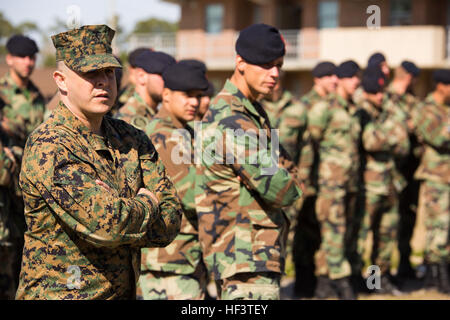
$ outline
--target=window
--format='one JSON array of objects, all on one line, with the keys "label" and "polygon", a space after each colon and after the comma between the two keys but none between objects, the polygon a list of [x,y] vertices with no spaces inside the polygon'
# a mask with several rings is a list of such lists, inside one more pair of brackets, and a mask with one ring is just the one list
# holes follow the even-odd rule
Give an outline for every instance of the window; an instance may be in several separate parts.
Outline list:
[{"label": "window", "polygon": [[219,33],[222,31],[223,27],[224,5],[220,4],[211,4],[206,6],[206,32],[209,33]]},{"label": "window", "polygon": [[411,0],[393,0],[391,1],[390,12],[390,25],[394,26],[403,25],[411,25]]},{"label": "window", "polygon": [[338,27],[338,19],[339,13],[338,2],[336,1],[321,1],[319,2],[318,13],[318,25],[319,29],[324,28],[334,28]]}]

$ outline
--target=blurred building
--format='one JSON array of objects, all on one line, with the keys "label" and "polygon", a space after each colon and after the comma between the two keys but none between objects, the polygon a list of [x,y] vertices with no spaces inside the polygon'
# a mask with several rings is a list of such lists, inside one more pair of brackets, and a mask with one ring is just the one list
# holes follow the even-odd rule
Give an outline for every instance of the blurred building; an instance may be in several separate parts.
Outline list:
[{"label": "blurred building", "polygon": [[[448,25],[450,25],[450,0],[272,0],[165,0],[181,5],[181,18],[178,32],[174,34],[137,35],[131,38],[131,49],[144,44],[171,54],[178,58],[197,58],[205,61],[209,70],[209,76],[219,87],[233,70],[235,53],[234,46],[238,31],[253,23],[265,23],[273,25],[280,29],[287,43],[287,52],[283,69],[286,71],[286,86],[298,95],[305,93],[313,83],[309,70],[320,60],[328,60],[339,63],[347,59],[354,59],[364,68],[371,53],[379,51],[385,54],[391,67],[397,67],[404,58],[413,61],[424,70],[415,90],[422,97],[431,89],[431,71],[435,68],[449,66],[449,46]],[[368,12],[368,8],[374,5],[379,8]],[[380,28],[376,27],[378,21]]]}]

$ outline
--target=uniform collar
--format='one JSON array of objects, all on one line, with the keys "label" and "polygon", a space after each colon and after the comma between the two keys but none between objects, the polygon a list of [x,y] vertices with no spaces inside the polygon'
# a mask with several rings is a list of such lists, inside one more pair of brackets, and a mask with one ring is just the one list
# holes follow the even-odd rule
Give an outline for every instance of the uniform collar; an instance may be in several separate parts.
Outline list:
[{"label": "uniform collar", "polygon": [[[139,94],[135,91],[133,95],[133,96],[137,101],[140,108],[143,108],[144,114],[148,113],[144,111],[147,111],[153,117],[155,114],[156,113],[154,109],[147,104]],[[140,113],[138,110],[138,114]]]},{"label": "uniform collar", "polygon": [[95,150],[109,150],[108,146],[113,146],[114,148],[118,148],[122,145],[120,136],[111,123],[109,117],[105,116],[103,117],[102,128],[105,135],[104,137],[94,134],[85,124],[72,113],[62,101],[60,101],[57,107],[54,111],[52,115],[55,126],[62,126],[71,131],[82,136]]},{"label": "uniform collar", "polygon": [[261,121],[261,123],[269,123],[267,116],[264,110],[261,105],[257,102],[252,103],[249,99],[245,97],[243,93],[228,79],[225,84],[224,90],[228,93],[234,96],[238,99],[240,103],[232,103],[231,109],[236,111],[246,113],[244,112],[251,113],[255,117],[259,118]]},{"label": "uniform collar", "polygon": [[160,109],[156,115],[155,115],[154,119],[160,119],[165,122],[166,126],[176,129],[181,129],[186,128],[186,125],[185,125],[181,122],[170,112],[162,105]]},{"label": "uniform collar", "polygon": [[446,103],[438,104],[437,102],[434,98],[433,96],[433,92],[429,93],[426,97],[424,102],[426,103],[424,104],[432,104],[439,107],[448,107],[448,106],[444,104]]},{"label": "uniform collar", "polygon": [[311,99],[320,98],[318,99],[322,98],[319,94],[315,89],[314,86],[308,93],[308,97]]}]

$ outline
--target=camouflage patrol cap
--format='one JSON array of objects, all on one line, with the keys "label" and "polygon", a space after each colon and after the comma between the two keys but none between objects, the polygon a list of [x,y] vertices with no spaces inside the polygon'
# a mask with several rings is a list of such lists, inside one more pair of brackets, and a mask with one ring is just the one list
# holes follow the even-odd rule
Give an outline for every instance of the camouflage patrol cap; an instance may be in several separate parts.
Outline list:
[{"label": "camouflage patrol cap", "polygon": [[109,67],[116,67],[121,68],[122,66],[112,54],[111,42],[116,32],[106,25],[88,25],[52,36],[52,40],[56,50],[56,61],[64,61],[69,68],[75,71],[83,73]]}]

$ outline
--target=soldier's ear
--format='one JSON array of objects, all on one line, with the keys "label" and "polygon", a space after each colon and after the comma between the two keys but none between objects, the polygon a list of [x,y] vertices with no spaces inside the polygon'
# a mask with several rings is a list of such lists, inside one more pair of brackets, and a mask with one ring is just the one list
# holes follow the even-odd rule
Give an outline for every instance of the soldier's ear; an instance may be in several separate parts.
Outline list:
[{"label": "soldier's ear", "polygon": [[135,72],[135,79],[136,83],[140,85],[141,86],[146,86],[147,84],[147,78],[148,80],[147,74],[144,70],[140,68],[136,68],[134,72]]},{"label": "soldier's ear", "polygon": [[236,67],[239,72],[242,73],[244,72],[246,64],[247,64],[246,62],[241,56],[237,55],[236,56]]},{"label": "soldier's ear", "polygon": [[13,62],[13,57],[12,55],[8,53],[6,56],[6,62],[9,67],[11,67]]},{"label": "soldier's ear", "polygon": [[60,70],[56,70],[53,74],[53,78],[57,86],[60,91],[67,92],[67,85],[66,80],[67,78],[65,74]]},{"label": "soldier's ear", "polygon": [[162,94],[162,99],[163,103],[167,103],[166,104],[170,102],[171,95],[172,91],[170,89],[166,88],[164,88]]}]

